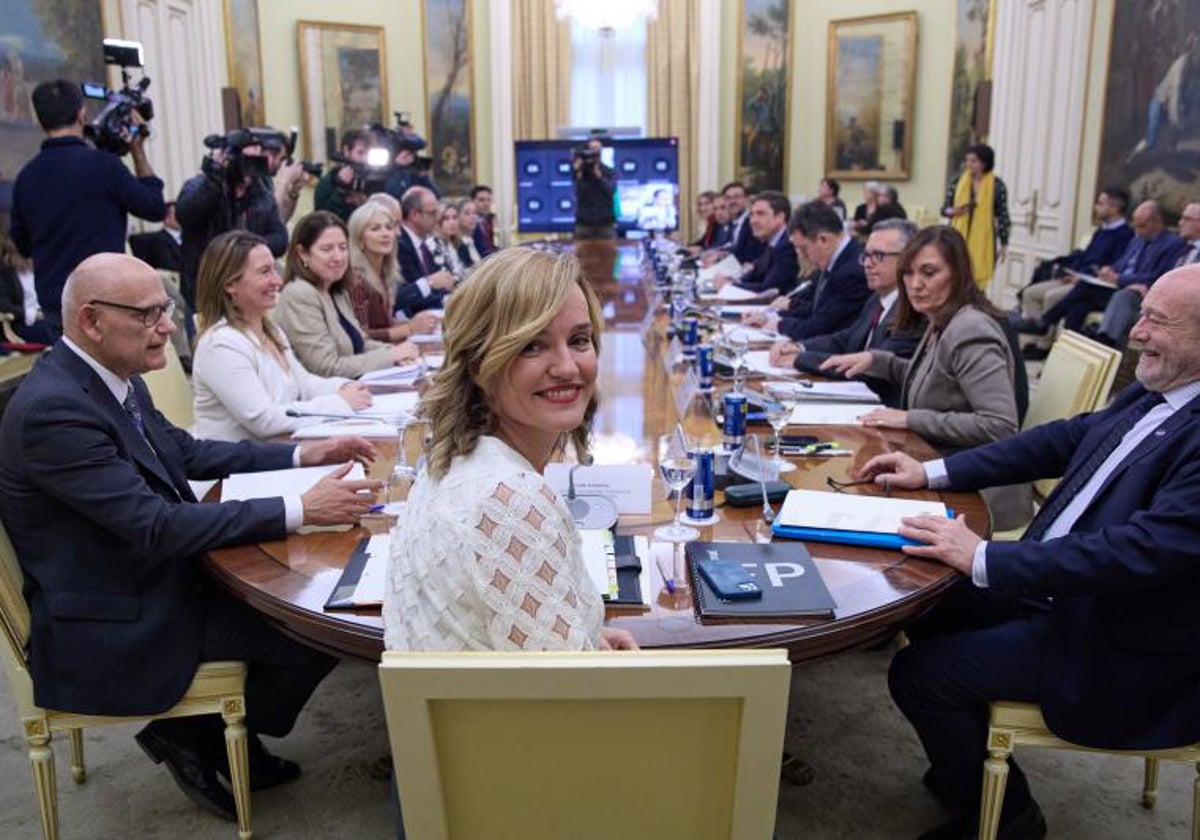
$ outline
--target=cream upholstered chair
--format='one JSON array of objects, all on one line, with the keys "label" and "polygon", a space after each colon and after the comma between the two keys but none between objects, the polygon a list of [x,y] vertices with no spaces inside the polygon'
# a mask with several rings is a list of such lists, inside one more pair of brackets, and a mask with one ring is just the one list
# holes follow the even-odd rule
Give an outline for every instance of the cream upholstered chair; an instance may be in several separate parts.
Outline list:
[{"label": "cream upholstered chair", "polygon": [[[54,732],[68,732],[71,748],[71,768],[75,782],[82,783],[86,778],[81,728],[125,723],[148,718],[99,716],[67,713],[41,708],[34,704],[32,680],[27,668],[25,650],[30,631],[30,616],[22,591],[22,574],[12,545],[5,530],[0,526],[0,657],[14,700],[27,744],[44,837],[53,840],[58,837],[57,791],[54,755],[50,742]],[[221,713],[226,725],[225,736],[231,772],[231,785],[237,811],[239,838],[251,838],[247,731],[244,725],[245,713],[244,690],[246,667],[242,662],[211,662],[201,664],[190,687],[175,707],[155,717],[162,718]]]},{"label": "cream upholstered chair", "polygon": [[[1145,757],[1145,775],[1142,802],[1145,807],[1153,807],[1157,798],[1158,760],[1165,759],[1194,762],[1200,774],[1200,744],[1171,749],[1148,751],[1093,750],[1060,739],[1049,731],[1038,706],[1034,704],[1000,701],[991,704],[987,747],[989,755],[985,762],[979,840],[995,840],[1008,773],[1008,757],[1016,746],[1048,747]],[[1194,781],[1192,839],[1200,840],[1200,775]]]},{"label": "cream upholstered chair", "polygon": [[190,429],[194,424],[194,395],[190,384],[179,360],[179,356],[171,343],[164,346],[167,362],[164,368],[147,372],[143,378],[151,394],[156,408],[174,425],[185,430]]},{"label": "cream upholstered chair", "polygon": [[[1046,360],[1022,425],[1022,431],[1053,421],[1067,418],[1102,407],[1108,396],[1121,356],[1120,352],[1071,331],[1066,331],[1055,341]],[[1043,500],[1057,484],[1057,479],[1043,479],[1034,483],[1035,496]],[[1017,540],[1024,531],[1023,527],[994,533],[992,540]]]},{"label": "cream upholstered chair", "polygon": [[790,672],[785,650],[738,651],[463,653],[454,654],[385,652],[380,668],[380,679],[407,836],[433,840],[486,837],[496,840],[537,837],[605,838],[619,834],[628,840],[686,837],[696,840],[764,840],[773,832]]}]

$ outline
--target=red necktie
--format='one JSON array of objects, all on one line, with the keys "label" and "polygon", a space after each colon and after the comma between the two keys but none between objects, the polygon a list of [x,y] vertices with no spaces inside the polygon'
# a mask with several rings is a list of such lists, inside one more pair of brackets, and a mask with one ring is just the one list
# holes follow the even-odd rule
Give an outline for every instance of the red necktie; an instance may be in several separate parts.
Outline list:
[{"label": "red necktie", "polygon": [[884,311],[883,303],[880,301],[877,305],[870,322],[869,329],[867,335],[864,349],[870,349],[871,347],[873,336],[882,318]]}]

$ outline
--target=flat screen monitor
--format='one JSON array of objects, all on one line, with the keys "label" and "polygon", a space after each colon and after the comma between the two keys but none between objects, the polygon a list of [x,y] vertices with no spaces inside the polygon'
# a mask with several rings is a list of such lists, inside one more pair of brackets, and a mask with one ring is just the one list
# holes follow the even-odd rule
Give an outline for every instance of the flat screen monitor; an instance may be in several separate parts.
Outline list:
[{"label": "flat screen monitor", "polygon": [[[679,187],[677,138],[606,139],[600,160],[616,172],[617,186],[614,202],[619,235],[636,230],[673,231],[678,228],[678,205]],[[521,232],[570,233],[575,227],[575,201],[572,174],[573,152],[582,141],[552,140],[548,141],[516,141],[515,148],[518,213],[518,227]]]}]

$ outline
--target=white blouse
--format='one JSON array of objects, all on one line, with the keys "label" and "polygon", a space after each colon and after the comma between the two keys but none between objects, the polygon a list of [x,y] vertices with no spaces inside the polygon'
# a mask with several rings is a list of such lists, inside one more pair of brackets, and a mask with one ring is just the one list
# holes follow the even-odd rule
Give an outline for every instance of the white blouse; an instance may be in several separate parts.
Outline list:
[{"label": "white blouse", "polygon": [[347,413],[351,406],[335,392],[347,379],[321,377],[308,372],[295,357],[282,330],[275,330],[283,345],[287,369],[251,334],[233,327],[223,319],[202,334],[194,354],[193,373],[195,436],[199,438],[228,441],[264,439],[291,432],[303,426],[321,422],[322,418],[288,417],[288,409],[317,413]]},{"label": "white blouse", "polygon": [[473,453],[455,458],[447,474],[437,481],[423,473],[415,483],[393,537],[383,609],[386,648],[397,650],[582,650],[599,648],[604,612],[602,598],[585,570],[575,524],[559,497],[527,460],[498,438],[482,436]]}]

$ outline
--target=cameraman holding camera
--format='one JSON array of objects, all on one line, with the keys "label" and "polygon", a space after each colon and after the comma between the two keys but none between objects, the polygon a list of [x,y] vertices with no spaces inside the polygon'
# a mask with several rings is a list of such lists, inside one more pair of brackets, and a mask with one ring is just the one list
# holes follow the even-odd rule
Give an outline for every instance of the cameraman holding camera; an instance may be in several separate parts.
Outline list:
[{"label": "cameraman holding camera", "polygon": [[317,183],[314,194],[314,209],[332,212],[344,221],[348,221],[354,210],[366,201],[368,193],[356,187],[366,186],[361,173],[366,169],[370,139],[369,132],[359,129],[351,129],[342,134],[340,155],[333,159],[337,165],[331,167]]},{"label": "cameraman holding camera", "polygon": [[572,164],[576,209],[575,239],[610,239],[615,237],[615,226],[614,198],[616,187],[615,172],[601,162],[602,141],[597,137],[588,140],[585,146],[576,150]]},{"label": "cameraman holding camera", "polygon": [[280,257],[287,251],[288,237],[268,176],[268,161],[260,140],[250,130],[240,129],[223,137],[216,135],[205,138],[205,143],[213,152],[202,161],[202,173],[190,179],[183,185],[176,202],[176,212],[182,231],[181,291],[189,309],[188,330],[190,335],[194,328],[191,317],[195,307],[195,283],[201,256],[210,241],[219,234],[235,229],[242,229],[260,235],[266,240],[273,256]]},{"label": "cameraman holding camera", "polygon": [[144,148],[144,118],[135,110],[130,112],[130,126],[121,133],[130,151],[135,173],[131,174],[118,155],[90,147],[84,140],[85,123],[83,98],[79,85],[64,79],[41,83],[33,90],[32,101],[38,120],[47,136],[39,153],[19,172],[14,186],[10,236],[21,254],[34,260],[35,285],[47,328],[56,340],[62,331],[61,294],[68,276],[85,258],[101,252],[124,252],[129,213],[151,222],[164,219],[163,181],[154,175]]}]

